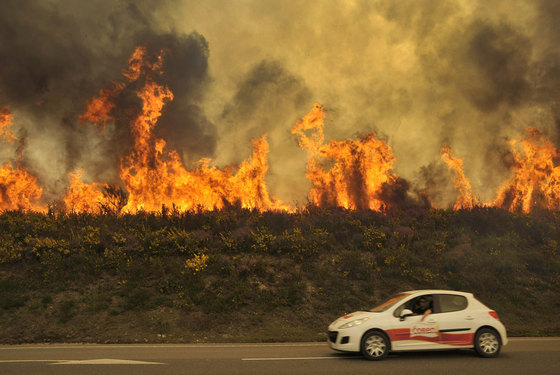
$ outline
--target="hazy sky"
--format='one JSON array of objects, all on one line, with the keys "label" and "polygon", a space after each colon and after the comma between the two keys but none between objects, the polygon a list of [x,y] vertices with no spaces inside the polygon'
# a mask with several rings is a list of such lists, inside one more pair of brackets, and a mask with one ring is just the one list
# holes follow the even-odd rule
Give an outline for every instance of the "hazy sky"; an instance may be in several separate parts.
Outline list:
[{"label": "hazy sky", "polygon": [[[70,0],[18,1],[6,0],[0,18],[0,105],[8,105],[14,114],[14,131],[27,140],[23,160],[46,188],[45,199],[55,199],[67,184],[67,172],[82,167],[88,180],[115,181],[119,155],[127,151],[118,122],[103,134],[77,119],[87,100],[120,76],[136,44],[147,42],[174,46],[176,51],[165,78],[176,99],[170,104],[158,131],[191,167],[200,157],[211,157],[220,166],[245,160],[251,153],[249,140],[268,132],[270,169],[268,180],[270,193],[285,201],[305,203],[309,184],[305,178],[306,155],[289,132],[297,120],[310,111],[315,101],[325,106],[327,113],[325,132],[327,139],[346,139],[374,132],[391,146],[397,159],[394,172],[409,181],[412,190],[428,188],[436,204],[444,207],[454,202],[453,175],[440,159],[440,147],[447,143],[464,162],[465,172],[482,202],[494,199],[496,190],[508,176],[508,137],[520,137],[527,126],[539,128],[558,145],[560,117],[560,3],[556,1],[446,1],[440,0],[326,1],[215,0],[195,1],[74,1]],[[5,145],[0,152],[4,162],[13,158],[13,152]]]}]

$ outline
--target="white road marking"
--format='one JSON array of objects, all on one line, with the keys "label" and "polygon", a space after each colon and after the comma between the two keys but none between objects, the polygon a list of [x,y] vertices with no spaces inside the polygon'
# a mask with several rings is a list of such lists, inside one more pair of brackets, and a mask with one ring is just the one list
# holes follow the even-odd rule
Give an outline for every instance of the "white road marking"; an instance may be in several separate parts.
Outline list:
[{"label": "white road marking", "polygon": [[135,349],[138,348],[146,348],[150,349],[155,348],[235,348],[266,347],[327,347],[328,345],[326,341],[325,342],[309,343],[280,343],[246,344],[178,344],[93,344],[50,344],[26,346],[27,345],[9,346],[0,346],[0,350],[20,350],[43,349],[74,349],[119,348]]},{"label": "white road marking", "polygon": [[53,362],[66,361],[64,360],[0,360],[0,363],[19,363],[36,362]]},{"label": "white road marking", "polygon": [[62,361],[55,363],[51,363],[54,365],[113,365],[117,364],[122,365],[149,365],[164,364],[157,362],[137,361],[133,360],[108,359],[91,359],[89,360],[78,360]]},{"label": "white road marking", "polygon": [[117,364],[130,365],[143,365],[164,364],[158,362],[136,361],[132,360],[110,359],[100,359],[78,360],[47,359],[39,360],[27,360],[21,359],[23,360],[0,360],[0,363],[49,363],[52,365],[81,364],[104,365],[110,364],[111,365]]}]

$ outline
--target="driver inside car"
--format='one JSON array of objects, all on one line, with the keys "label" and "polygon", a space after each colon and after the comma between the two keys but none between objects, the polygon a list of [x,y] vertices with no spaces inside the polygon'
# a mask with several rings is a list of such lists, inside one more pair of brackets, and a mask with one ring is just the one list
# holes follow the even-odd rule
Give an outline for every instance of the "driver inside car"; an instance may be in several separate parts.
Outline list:
[{"label": "driver inside car", "polygon": [[413,307],[413,311],[414,315],[422,315],[421,321],[422,321],[432,312],[431,303],[426,297],[422,296],[416,302]]}]

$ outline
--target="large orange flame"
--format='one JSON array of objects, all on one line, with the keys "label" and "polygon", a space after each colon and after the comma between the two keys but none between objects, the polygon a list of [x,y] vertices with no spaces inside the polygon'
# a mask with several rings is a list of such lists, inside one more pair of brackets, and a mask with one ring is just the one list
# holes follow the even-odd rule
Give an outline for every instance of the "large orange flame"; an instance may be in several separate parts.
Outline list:
[{"label": "large orange flame", "polygon": [[124,87],[123,83],[117,82],[113,82],[109,88],[100,90],[99,96],[91,100],[88,105],[85,113],[80,116],[80,120],[96,124],[100,130],[104,130],[107,122],[114,120],[111,112],[116,106],[114,102],[115,98],[120,94]]},{"label": "large orange flame", "polygon": [[101,205],[105,200],[103,193],[103,189],[106,185],[98,183],[86,184],[81,181],[83,171],[79,170],[69,174],[70,184],[67,195],[63,199],[65,205],[68,210],[75,212],[83,212],[100,213]]},{"label": "large orange flame", "polygon": [[[324,146],[324,111],[321,105],[315,104],[311,112],[298,121],[292,130],[292,134],[299,135],[299,145],[308,152],[307,177],[312,182],[312,188],[309,194],[310,203],[320,206],[335,206],[350,209],[369,209],[382,211],[388,204],[381,197],[383,186],[396,182],[396,176],[391,173],[392,165],[395,158],[390,147],[384,142],[376,138],[374,133],[357,140],[332,141]],[[333,162],[332,166],[326,171],[323,162]],[[309,130],[313,131],[309,137],[305,132]]]},{"label": "large orange flame", "polygon": [[24,169],[20,167],[13,168],[11,162],[0,167],[0,210],[29,210],[33,209],[37,210],[41,210],[40,206],[35,206],[33,201],[37,201],[42,195],[42,189],[37,184],[37,178],[29,173]]},{"label": "large orange flame", "polygon": [[560,167],[558,163],[560,154],[552,142],[536,129],[528,128],[524,140],[510,140],[514,159],[514,176],[499,189],[498,198],[494,201],[495,206],[504,208],[513,212],[521,212],[528,213],[535,207],[539,207],[552,210],[560,210]]},{"label": "large orange flame", "polygon": [[463,160],[452,156],[452,149],[448,146],[444,146],[441,150],[442,153],[441,158],[447,165],[449,169],[453,169],[455,173],[454,184],[460,193],[456,201],[453,206],[454,210],[465,209],[471,209],[476,206],[478,202],[472,191],[471,185],[463,170]]},{"label": "large orange flame", "polygon": [[[161,51],[155,62],[148,61],[145,47],[138,47],[129,60],[129,66],[122,74],[131,82],[144,79],[144,86],[136,93],[142,102],[142,108],[139,114],[130,124],[134,145],[130,154],[121,158],[120,177],[128,193],[128,201],[123,210],[127,212],[135,212],[139,210],[158,211],[164,205],[169,207],[173,206],[180,210],[209,210],[220,209],[228,205],[240,205],[241,207],[260,210],[290,210],[289,206],[270,196],[265,181],[268,164],[267,158],[268,146],[265,136],[253,141],[253,156],[238,167],[230,167],[219,169],[210,165],[210,159],[203,159],[200,166],[192,171],[187,171],[176,151],[166,151],[166,141],[156,137],[153,132],[166,104],[173,99],[173,93],[166,87],[157,83],[156,78],[161,72],[163,59]],[[88,185],[81,182],[79,174],[73,174],[71,186],[64,201],[69,209],[80,210],[96,210],[89,202],[96,202],[102,206],[104,199],[100,184]],[[113,100],[126,85],[121,83],[113,83],[110,89],[101,91],[99,97],[91,101],[86,112],[81,118],[94,123],[104,122],[113,118],[110,114],[114,107]]]},{"label": "large orange flame", "polygon": [[[14,169],[11,162],[0,167],[0,210],[21,210],[19,209],[29,210],[34,209],[41,210],[41,206],[34,207],[34,201],[36,201],[42,196],[42,189],[38,186],[36,177],[30,174],[26,169],[21,166],[21,151],[22,147],[18,147],[18,165]],[[5,107],[0,107],[0,137],[10,143],[20,140],[11,132],[13,114]]]},{"label": "large orange flame", "polygon": [[[140,46],[133,52],[123,73],[124,79],[111,83],[108,88],[100,90],[98,97],[88,101],[86,110],[79,119],[95,124],[101,132],[109,122],[116,121],[119,99],[125,90],[134,89],[142,104],[138,109],[125,108],[125,114],[136,113],[129,123],[132,147],[129,153],[120,157],[119,181],[115,186],[99,182],[85,183],[81,180],[83,172],[79,170],[69,174],[70,183],[63,201],[68,211],[115,212],[160,211],[163,206],[175,207],[179,210],[216,210],[232,205],[263,211],[275,210],[290,211],[294,209],[269,194],[266,182],[269,146],[265,135],[252,141],[252,155],[239,165],[220,168],[212,165],[211,159],[201,159],[197,168],[188,171],[176,150],[169,150],[165,141],[154,134],[165,106],[175,98],[170,89],[158,82],[163,76],[164,50],[153,56],[145,47]],[[391,171],[395,158],[390,147],[373,134],[356,139],[334,140],[325,145],[324,127],[325,111],[321,105],[315,104],[312,110],[292,127],[292,134],[298,135],[299,146],[308,153],[306,177],[310,180],[312,186],[308,196],[310,203],[323,207],[341,207],[354,210],[368,209],[382,211],[391,206],[393,188],[399,188],[399,178]],[[551,141],[536,130],[529,128],[524,139],[510,141],[514,161],[512,177],[499,190],[493,205],[515,212],[529,213],[536,207],[552,210],[560,210],[560,153]],[[19,143],[14,160],[0,167],[0,210],[45,210],[39,201],[43,191],[36,178],[24,168],[22,153],[25,143],[11,131],[13,115],[7,108],[0,106],[0,139],[9,144]],[[459,193],[453,209],[470,209],[480,204],[473,193],[471,185],[463,170],[463,161],[452,155],[451,147],[442,147],[442,159],[455,174],[454,183]]]}]

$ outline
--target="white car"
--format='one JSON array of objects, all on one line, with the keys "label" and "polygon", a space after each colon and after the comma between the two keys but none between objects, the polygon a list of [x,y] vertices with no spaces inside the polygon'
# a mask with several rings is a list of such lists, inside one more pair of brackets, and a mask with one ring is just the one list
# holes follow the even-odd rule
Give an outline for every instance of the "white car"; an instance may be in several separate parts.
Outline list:
[{"label": "white car", "polygon": [[[385,358],[389,352],[420,350],[443,349],[474,348],[477,354],[483,357],[497,357],[502,346],[508,343],[506,328],[500,321],[497,313],[480,302],[470,293],[445,290],[415,290],[401,293],[369,311],[358,311],[339,318],[329,325],[328,332],[328,341],[331,349],[348,352],[360,352],[369,360],[379,360]],[[420,301],[425,305],[420,307]]]}]

